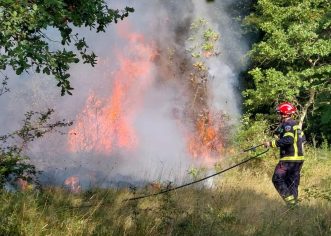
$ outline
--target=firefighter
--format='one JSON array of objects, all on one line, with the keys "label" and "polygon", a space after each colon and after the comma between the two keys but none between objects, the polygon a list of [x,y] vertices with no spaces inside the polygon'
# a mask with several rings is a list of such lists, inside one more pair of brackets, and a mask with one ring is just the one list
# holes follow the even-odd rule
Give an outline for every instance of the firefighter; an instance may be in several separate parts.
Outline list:
[{"label": "firefighter", "polygon": [[296,205],[298,201],[298,188],[300,180],[300,172],[304,161],[303,144],[304,138],[303,133],[297,122],[292,117],[297,110],[295,106],[287,102],[277,105],[277,112],[281,118],[281,122],[276,131],[279,139],[263,143],[265,147],[278,147],[280,150],[280,160],[275,169],[272,179],[272,181],[276,189],[287,205],[291,207]]}]

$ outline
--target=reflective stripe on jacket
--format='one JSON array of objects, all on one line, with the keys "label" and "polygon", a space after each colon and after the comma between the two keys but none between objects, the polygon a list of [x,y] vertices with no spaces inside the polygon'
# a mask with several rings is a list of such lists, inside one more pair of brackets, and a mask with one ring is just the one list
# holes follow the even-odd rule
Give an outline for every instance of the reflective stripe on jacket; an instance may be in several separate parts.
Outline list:
[{"label": "reflective stripe on jacket", "polygon": [[282,161],[303,161],[304,159],[303,144],[304,138],[303,133],[295,120],[290,119],[281,124],[277,131],[279,136],[279,139],[271,142],[271,146],[274,147],[279,147],[280,149],[280,157]]}]

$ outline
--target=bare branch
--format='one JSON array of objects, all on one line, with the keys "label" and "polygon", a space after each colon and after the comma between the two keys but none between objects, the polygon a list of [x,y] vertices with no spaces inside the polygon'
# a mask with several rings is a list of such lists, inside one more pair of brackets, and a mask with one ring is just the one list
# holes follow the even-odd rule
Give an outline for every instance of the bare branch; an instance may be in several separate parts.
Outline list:
[{"label": "bare branch", "polygon": [[310,91],[309,99],[305,105],[304,106],[302,111],[300,115],[299,123],[299,127],[303,128],[302,127],[302,125],[305,118],[307,114],[309,107],[313,104],[315,99],[316,91],[314,88],[311,88]]},{"label": "bare branch", "polygon": [[[0,92],[0,96],[6,93],[7,92],[11,91],[10,90],[7,86],[8,83],[7,82],[9,78],[8,77],[4,75],[4,77],[1,83]],[[3,74],[2,71],[1,74]]]}]

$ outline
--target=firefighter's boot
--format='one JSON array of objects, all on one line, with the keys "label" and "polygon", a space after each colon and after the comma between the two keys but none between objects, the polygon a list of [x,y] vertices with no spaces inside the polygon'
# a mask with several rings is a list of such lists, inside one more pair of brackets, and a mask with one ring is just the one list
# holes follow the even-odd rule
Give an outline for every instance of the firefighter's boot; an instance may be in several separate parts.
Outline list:
[{"label": "firefighter's boot", "polygon": [[286,204],[289,208],[295,208],[297,206],[297,202],[296,198],[292,195],[285,197],[284,200]]}]

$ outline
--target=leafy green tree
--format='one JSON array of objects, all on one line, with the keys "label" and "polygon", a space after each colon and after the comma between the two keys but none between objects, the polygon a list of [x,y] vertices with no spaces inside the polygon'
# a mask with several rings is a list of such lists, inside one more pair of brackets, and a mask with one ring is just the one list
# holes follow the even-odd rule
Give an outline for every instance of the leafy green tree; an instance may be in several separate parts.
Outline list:
[{"label": "leafy green tree", "polygon": [[249,72],[251,80],[250,87],[243,92],[245,98],[245,103],[248,113],[268,113],[275,103],[283,101],[290,101],[296,104],[299,109],[299,115],[300,125],[308,115],[313,116],[311,121],[317,122],[320,118],[326,126],[331,127],[331,120],[322,116],[318,117],[312,112],[326,110],[330,113],[331,70],[331,2],[328,0],[260,0],[256,4],[254,12],[245,18],[246,24],[257,29],[260,34],[260,41],[254,44],[249,54],[252,61],[252,66]]},{"label": "leafy green tree", "polygon": [[[69,81],[70,75],[68,72],[71,63],[77,63],[81,60],[86,63],[92,66],[96,65],[96,55],[92,52],[88,52],[88,46],[84,38],[80,38],[78,34],[73,34],[73,27],[86,27],[90,29],[95,29],[97,33],[105,31],[106,27],[112,22],[116,23],[128,16],[129,13],[134,11],[133,8],[127,7],[123,10],[116,10],[109,8],[105,0],[1,0],[0,7],[0,72],[10,67],[18,74],[31,69],[37,71],[35,72],[54,76],[58,82],[57,84],[61,89],[61,96],[66,93],[71,94],[72,88]],[[47,29],[51,28],[57,30],[61,38],[61,42],[54,42],[47,34]],[[50,42],[59,44],[59,49],[54,50],[50,46]],[[77,50],[73,51],[68,49],[68,46],[74,46]]]}]

